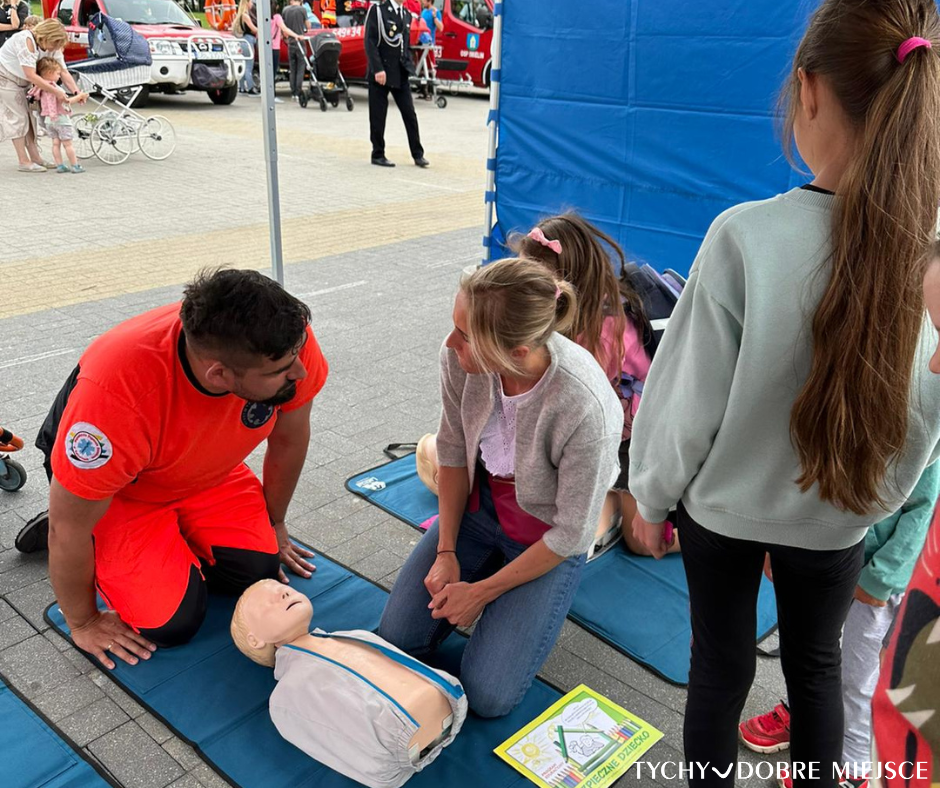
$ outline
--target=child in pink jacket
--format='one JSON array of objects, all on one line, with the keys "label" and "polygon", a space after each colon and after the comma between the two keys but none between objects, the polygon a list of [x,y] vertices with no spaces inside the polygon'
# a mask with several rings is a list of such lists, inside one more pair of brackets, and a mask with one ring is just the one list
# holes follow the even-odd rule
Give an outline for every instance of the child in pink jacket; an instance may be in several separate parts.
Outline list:
[{"label": "child in pink jacket", "polygon": [[[56,172],[80,174],[86,172],[78,162],[72,141],[74,137],[74,126],[71,115],[71,104],[83,99],[86,94],[79,94],[62,101],[53,93],[34,87],[29,92],[30,97],[38,99],[40,106],[40,115],[43,120],[46,131],[52,140],[53,158],[56,165]],[[60,80],[62,67],[54,58],[43,57],[36,62],[37,75],[55,85]],[[63,147],[69,162],[68,166],[63,162],[62,151]]]}]

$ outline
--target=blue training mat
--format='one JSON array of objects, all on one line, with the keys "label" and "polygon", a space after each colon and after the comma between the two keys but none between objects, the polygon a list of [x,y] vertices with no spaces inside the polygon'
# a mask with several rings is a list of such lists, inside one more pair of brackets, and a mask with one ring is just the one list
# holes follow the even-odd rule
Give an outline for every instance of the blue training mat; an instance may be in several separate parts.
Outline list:
[{"label": "blue training mat", "polygon": [[48,724],[0,676],[0,785],[4,788],[107,788],[114,785],[88,761],[78,748]]},{"label": "blue training mat", "polygon": [[[231,784],[245,788],[352,788],[360,784],[325,767],[280,737],[268,714],[268,699],[276,684],[272,669],[257,665],[239,652],[231,641],[229,626],[236,599],[210,595],[206,620],[194,639],[183,647],[158,650],[150,660],[131,667],[120,661],[114,671],[102,670],[191,745]],[[494,748],[560,698],[559,692],[537,679],[518,708],[505,718],[489,720],[470,715],[456,740],[429,766],[408,781],[412,788],[436,788],[444,785],[454,788],[521,788],[528,782],[491,752]],[[310,580],[292,576],[290,584],[313,600],[315,626],[327,631],[357,629],[375,631],[388,594],[382,588],[318,554],[316,571]],[[444,644],[434,664],[455,673],[466,639],[454,634]],[[46,620],[63,636],[70,634],[59,609],[54,603],[46,610]]]},{"label": "blue training mat", "polygon": [[[568,617],[612,646],[668,681],[683,686],[688,683],[691,633],[688,589],[680,554],[670,555],[658,562],[653,558],[636,556],[618,544],[586,566]],[[414,453],[351,477],[346,483],[347,489],[420,530],[426,529],[438,514],[438,500],[417,477]],[[758,602],[757,640],[762,640],[777,628],[776,604],[772,584],[763,577]]]}]

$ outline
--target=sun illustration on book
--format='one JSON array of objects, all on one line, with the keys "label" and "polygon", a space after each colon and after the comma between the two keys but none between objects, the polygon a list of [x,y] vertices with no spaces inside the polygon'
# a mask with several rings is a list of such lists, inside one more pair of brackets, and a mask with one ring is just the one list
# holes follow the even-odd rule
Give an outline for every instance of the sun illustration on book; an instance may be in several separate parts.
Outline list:
[{"label": "sun illustration on book", "polygon": [[552,761],[554,756],[550,742],[537,729],[519,741],[513,749],[517,752],[516,757],[522,764],[532,770],[537,771]]}]

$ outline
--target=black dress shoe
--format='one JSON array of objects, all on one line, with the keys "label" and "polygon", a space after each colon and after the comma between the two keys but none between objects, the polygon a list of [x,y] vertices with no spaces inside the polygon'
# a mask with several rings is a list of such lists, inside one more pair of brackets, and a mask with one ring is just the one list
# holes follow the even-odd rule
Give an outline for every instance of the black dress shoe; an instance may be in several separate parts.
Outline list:
[{"label": "black dress shoe", "polygon": [[48,549],[48,539],[49,523],[48,512],[44,511],[30,519],[15,538],[15,546],[18,551],[24,553],[32,553]]},{"label": "black dress shoe", "polygon": [[421,157],[414,160],[415,165],[419,167],[424,168],[429,167],[430,163],[425,157]]},{"label": "black dress shoe", "polygon": [[397,165],[383,156],[379,158],[372,158],[370,162],[374,165],[384,167],[393,167]]}]

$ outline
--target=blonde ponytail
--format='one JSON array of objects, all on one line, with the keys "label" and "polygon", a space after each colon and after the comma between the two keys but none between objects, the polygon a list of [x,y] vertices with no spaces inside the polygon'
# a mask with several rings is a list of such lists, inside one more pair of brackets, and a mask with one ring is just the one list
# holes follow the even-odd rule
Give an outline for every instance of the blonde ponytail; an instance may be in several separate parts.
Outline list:
[{"label": "blonde ponytail", "polygon": [[570,330],[578,316],[577,293],[571,284],[555,277],[542,263],[524,259],[506,259],[474,270],[464,275],[460,286],[468,301],[468,325],[474,359],[480,369],[491,372],[522,376],[524,371],[512,355],[512,351],[523,346],[533,350],[543,347],[554,332],[564,333]]}]

